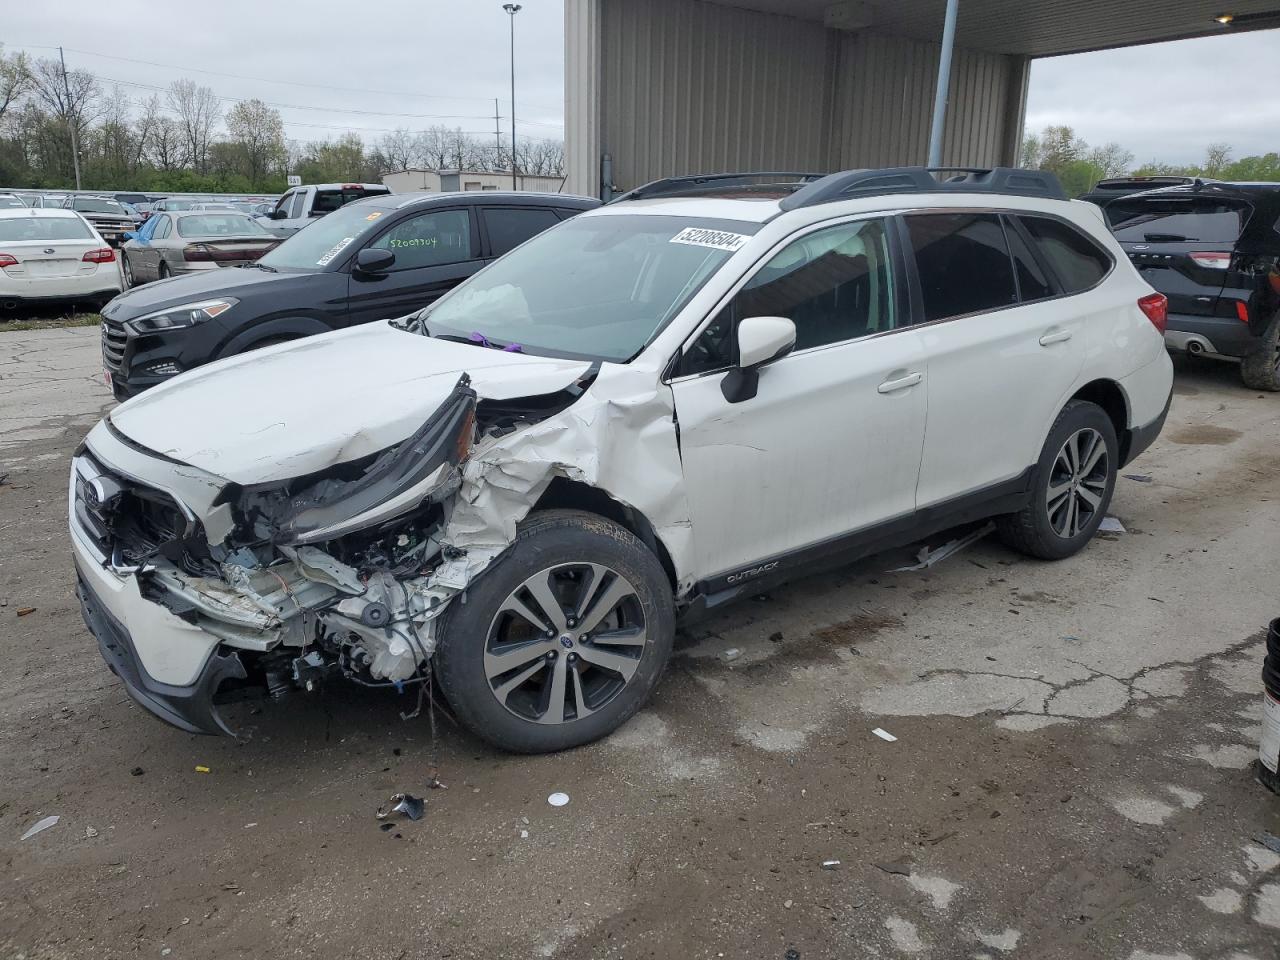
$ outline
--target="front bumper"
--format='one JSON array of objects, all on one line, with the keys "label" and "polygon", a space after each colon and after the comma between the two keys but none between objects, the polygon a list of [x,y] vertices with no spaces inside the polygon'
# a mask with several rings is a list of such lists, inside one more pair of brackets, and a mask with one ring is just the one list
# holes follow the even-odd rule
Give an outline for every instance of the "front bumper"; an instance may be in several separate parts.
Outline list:
[{"label": "front bumper", "polygon": [[102,323],[102,352],[104,369],[110,373],[113,392],[117,401],[124,401],[189,369],[206,363],[212,357],[223,334],[222,328],[212,321],[169,333],[137,336],[129,332],[121,322],[104,317]]},{"label": "front bumper", "polygon": [[89,586],[82,572],[78,579],[77,592],[84,621],[97,640],[100,653],[111,671],[120,678],[132,699],[158,718],[186,732],[212,735],[233,733],[217,711],[214,698],[223,681],[246,678],[246,671],[238,653],[216,649],[211,652],[192,683],[179,685],[160,682],[149,675],[137,652],[133,638],[123,624],[113,616]]}]

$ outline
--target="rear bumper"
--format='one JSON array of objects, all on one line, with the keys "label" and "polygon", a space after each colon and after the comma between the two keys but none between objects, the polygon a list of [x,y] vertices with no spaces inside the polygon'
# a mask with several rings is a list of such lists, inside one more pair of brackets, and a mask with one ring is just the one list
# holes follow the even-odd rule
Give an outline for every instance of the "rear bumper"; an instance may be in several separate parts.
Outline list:
[{"label": "rear bumper", "polygon": [[246,678],[246,670],[237,653],[214,649],[191,684],[176,685],[159,682],[149,675],[138,654],[133,638],[123,624],[114,617],[80,575],[78,579],[77,592],[85,624],[97,639],[100,653],[107,665],[121,680],[131,698],[155,716],[185,732],[216,735],[232,733],[217,711],[213,697],[224,680]]},{"label": "rear bumper", "polygon": [[1252,352],[1258,346],[1259,338],[1252,334],[1248,325],[1234,318],[1192,316],[1179,314],[1169,314],[1165,335],[1166,347],[1173,351],[1236,358],[1242,358]]},{"label": "rear bumper", "polygon": [[0,303],[31,304],[107,300],[119,295],[121,287],[116,264],[110,263],[110,272],[104,272],[101,267],[93,273],[82,276],[17,280],[0,276]]},{"label": "rear bumper", "polygon": [[1122,450],[1121,467],[1126,466],[1152,445],[1162,431],[1170,409],[1172,398],[1171,390],[1162,411],[1158,417],[1146,424],[1132,428],[1128,433],[1127,442]]}]

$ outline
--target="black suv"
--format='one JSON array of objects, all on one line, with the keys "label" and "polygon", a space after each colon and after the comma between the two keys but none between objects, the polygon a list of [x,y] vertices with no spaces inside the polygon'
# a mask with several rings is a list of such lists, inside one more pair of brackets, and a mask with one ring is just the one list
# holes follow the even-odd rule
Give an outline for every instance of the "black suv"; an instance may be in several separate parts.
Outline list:
[{"label": "black suv", "polygon": [[1145,280],[1169,298],[1166,345],[1173,351],[1240,361],[1243,382],[1252,389],[1280,391],[1280,183],[1234,183],[1199,181],[1190,184],[1121,197],[1103,208],[1112,231]]},{"label": "black suv", "polygon": [[293,235],[262,258],[239,269],[216,270],[164,280],[125,292],[102,309],[102,345],[105,375],[117,399],[123,400],[196,366],[264,346],[371,321],[407,315],[427,305],[495,259],[540,232],[599,204],[599,200],[548,194],[486,192],[482,193],[415,193],[376,196],[348,204]]},{"label": "black suv", "polygon": [[1170,175],[1158,176],[1134,176],[1110,178],[1101,180],[1089,191],[1077,198],[1103,207],[1118,198],[1136,193],[1166,187],[1194,183],[1194,178],[1186,176]]}]

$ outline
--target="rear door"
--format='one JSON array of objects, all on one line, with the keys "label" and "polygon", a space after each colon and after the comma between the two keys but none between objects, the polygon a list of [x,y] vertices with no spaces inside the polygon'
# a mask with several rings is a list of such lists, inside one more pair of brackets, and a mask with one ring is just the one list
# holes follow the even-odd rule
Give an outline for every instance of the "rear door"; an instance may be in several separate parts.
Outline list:
[{"label": "rear door", "polygon": [[1181,195],[1121,198],[1105,207],[1110,228],[1146,282],[1169,298],[1169,313],[1190,316],[1235,316],[1233,303],[1224,314],[1219,300],[1230,276],[1233,250],[1251,211],[1248,205],[1240,201],[1210,196],[1185,194]]},{"label": "rear door", "polygon": [[[430,304],[484,266],[474,210],[466,204],[448,207],[436,207],[404,217],[370,241],[361,249],[385,249],[395,254],[396,259],[390,270],[372,276],[354,269],[354,255],[349,270],[349,319],[352,324],[403,316]],[[380,216],[379,211],[371,211],[370,217]]]},{"label": "rear door", "polygon": [[551,207],[501,207],[484,205],[477,208],[480,218],[485,259],[495,259],[503,255],[537,234],[559,223],[560,219]]},{"label": "rear door", "polygon": [[1025,237],[994,212],[957,212],[905,215],[906,232],[914,257],[920,297],[917,315],[927,357],[928,413],[917,498],[919,508],[948,504],[970,495],[985,496],[1005,481],[1013,481],[1034,464],[1061,403],[1083,367],[1087,338],[1083,320],[1072,297],[1061,297],[1039,258],[1030,254]]}]

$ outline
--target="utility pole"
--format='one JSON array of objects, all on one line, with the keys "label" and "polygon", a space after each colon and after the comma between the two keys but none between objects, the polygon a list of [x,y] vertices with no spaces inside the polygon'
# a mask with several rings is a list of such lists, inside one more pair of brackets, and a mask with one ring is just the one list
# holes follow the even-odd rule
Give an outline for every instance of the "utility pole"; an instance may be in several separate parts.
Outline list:
[{"label": "utility pole", "polygon": [[494,97],[495,107],[495,142],[496,146],[495,161],[500,167],[501,159],[501,141],[500,122],[499,99]]},{"label": "utility pole", "polygon": [[516,134],[515,76],[514,31],[514,22],[515,16],[522,8],[521,4],[505,3],[502,8],[509,14],[510,21],[511,77],[511,104],[512,108],[511,123],[511,149],[512,189],[517,191]]},{"label": "utility pole", "polygon": [[928,151],[928,167],[935,168],[940,166],[950,85],[950,78],[959,0],[947,0],[941,46],[938,75]]},{"label": "utility pole", "polygon": [[59,51],[68,123],[70,130],[73,155],[73,161],[75,180],[75,186],[78,192],[81,188],[81,177],[78,156],[78,137],[75,120],[72,111],[72,106],[64,55],[61,45]]}]

